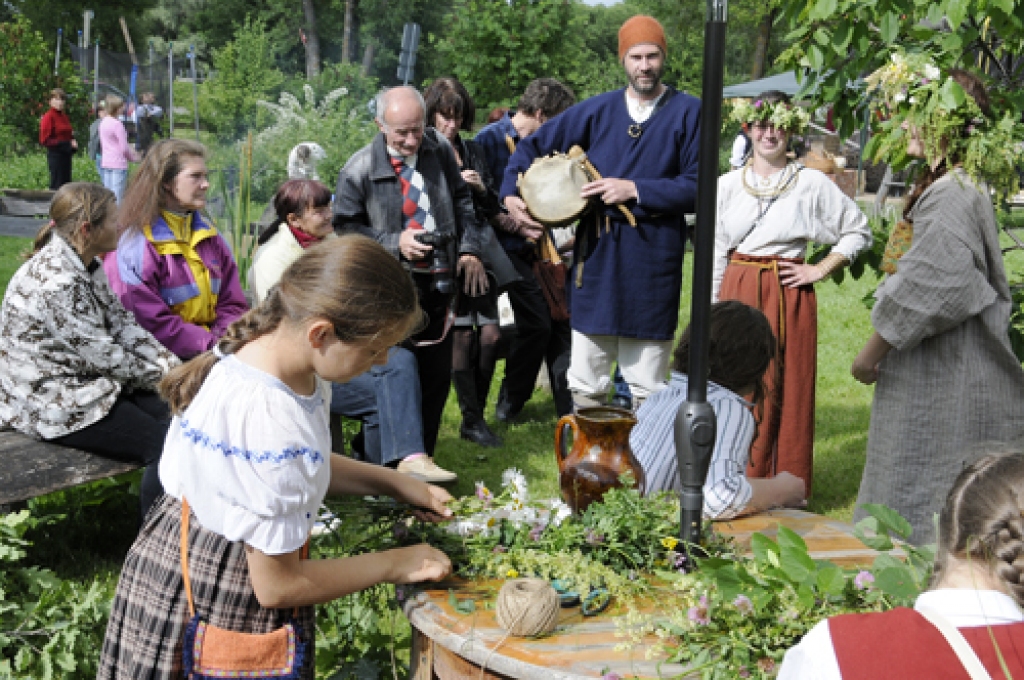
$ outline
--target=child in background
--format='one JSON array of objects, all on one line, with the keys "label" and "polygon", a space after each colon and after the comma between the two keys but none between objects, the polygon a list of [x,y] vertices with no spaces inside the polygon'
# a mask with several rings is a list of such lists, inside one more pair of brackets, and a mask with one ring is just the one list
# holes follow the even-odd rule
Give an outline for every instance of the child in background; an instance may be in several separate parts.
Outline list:
[{"label": "child in background", "polygon": [[101,100],[97,105],[96,110],[96,119],[91,123],[89,131],[88,154],[90,159],[95,161],[97,172],[102,182],[101,153],[100,134],[99,129],[103,120],[107,115],[105,100]]},{"label": "child in background", "polygon": [[[190,618],[183,590],[179,545],[185,500],[191,508],[188,548],[195,612],[214,624],[237,632],[266,633],[294,618],[308,646],[314,639],[314,607],[382,582],[407,583],[444,578],[452,568],[446,555],[426,544],[329,561],[299,559],[325,494],[390,495],[419,509],[422,516],[436,521],[449,516],[447,491],[386,468],[363,463],[331,453],[328,420],[330,381],[344,382],[383,362],[390,347],[404,339],[423,318],[411,279],[398,261],[373,240],[349,234],[312,248],[294,262],[261,305],[233,324],[218,345],[170,374],[160,386],[174,413],[160,470],[166,494],[160,499],[126,559],[109,622],[98,675],[99,679],[182,678],[183,633]],[[313,654],[306,654],[301,677],[313,679]]]},{"label": "child in background", "polygon": [[99,256],[113,250],[118,240],[114,194],[93,183],[68,183],[55,194],[50,210],[51,221],[37,235],[32,256],[15,274],[7,288],[0,314],[0,429],[12,428],[29,436],[115,460],[147,465],[140,491],[142,517],[161,492],[157,467],[170,420],[169,410],[155,392],[158,381],[180,361],[137,323],[109,287]]},{"label": "child in background", "polygon": [[[805,485],[801,479],[785,471],[769,479],[748,479],[745,474],[756,429],[753,406],[747,399],[757,401],[763,394],[763,375],[776,350],[776,341],[766,317],[758,310],[736,301],[725,301],[712,305],[707,398],[716,415],[717,433],[713,455],[704,489],[704,515],[711,519],[726,519],[775,507],[801,507],[805,505]],[[647,399],[637,413],[638,423],[631,432],[630,446],[645,472],[647,492],[681,490],[674,436],[674,423],[680,407],[687,398],[691,328],[687,326],[674,352],[671,378],[668,387]]]},{"label": "child in background", "polygon": [[[362,421],[362,429],[353,441],[353,449],[362,460],[399,469],[403,460],[425,455],[424,450],[420,384],[416,359],[410,351],[401,347],[392,347],[385,362],[344,383],[332,383],[331,413]],[[293,178],[279,188],[272,202],[276,217],[259,238],[259,246],[248,275],[251,290],[259,304],[278,282],[285,269],[309,248],[336,237],[331,222],[331,191],[319,181]],[[436,475],[423,480],[436,483],[455,480],[455,476]]]}]

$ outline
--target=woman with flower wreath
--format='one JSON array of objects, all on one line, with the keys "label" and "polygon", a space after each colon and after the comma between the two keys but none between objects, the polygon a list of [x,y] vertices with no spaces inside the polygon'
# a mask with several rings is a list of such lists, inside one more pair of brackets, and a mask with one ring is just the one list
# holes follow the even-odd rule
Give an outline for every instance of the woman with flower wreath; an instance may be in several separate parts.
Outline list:
[{"label": "woman with flower wreath", "polygon": [[879,91],[888,115],[871,144],[879,157],[894,160],[909,157],[924,159],[902,215],[914,230],[910,246],[896,264],[896,271],[880,284],[872,312],[873,333],[851,367],[855,379],[875,387],[864,472],[857,503],[882,503],[898,511],[911,522],[915,545],[933,541],[932,515],[941,508],[943,494],[980,442],[1012,441],[1024,434],[1024,372],[1011,347],[1007,331],[1012,302],[1004,268],[991,192],[1001,195],[1017,190],[1015,164],[1020,162],[1019,140],[1024,132],[1008,113],[996,116],[982,82],[975,75],[954,69],[942,74],[926,55],[898,55],[868,78],[869,87]]},{"label": "woman with flower wreath", "polygon": [[[764,478],[788,472],[805,481],[807,496],[811,493],[814,428],[814,398],[817,334],[817,309],[813,284],[850,262],[872,242],[871,232],[863,212],[825,174],[792,161],[787,154],[789,141],[809,123],[809,116],[783,93],[769,90],[752,103],[735,107],[732,117],[748,127],[752,142],[752,156],[745,166],[725,175],[719,179],[714,276],[714,300],[734,299],[761,310],[767,316],[778,341],[778,353],[765,374],[765,398],[759,403],[760,418],[747,469],[747,477]],[[813,266],[802,259],[809,241],[833,246],[830,254]]]}]

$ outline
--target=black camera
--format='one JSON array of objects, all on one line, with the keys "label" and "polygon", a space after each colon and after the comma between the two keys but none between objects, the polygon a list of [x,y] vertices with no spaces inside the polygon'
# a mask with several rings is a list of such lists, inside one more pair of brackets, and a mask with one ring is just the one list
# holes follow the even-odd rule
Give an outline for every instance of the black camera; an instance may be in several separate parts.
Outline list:
[{"label": "black camera", "polygon": [[454,241],[454,235],[446,233],[421,231],[414,234],[414,238],[421,244],[432,246],[433,250],[430,255],[429,266],[421,268],[416,266],[413,271],[424,275],[428,274],[432,276],[432,288],[443,295],[450,296],[454,291],[451,261],[448,250],[448,245]]}]

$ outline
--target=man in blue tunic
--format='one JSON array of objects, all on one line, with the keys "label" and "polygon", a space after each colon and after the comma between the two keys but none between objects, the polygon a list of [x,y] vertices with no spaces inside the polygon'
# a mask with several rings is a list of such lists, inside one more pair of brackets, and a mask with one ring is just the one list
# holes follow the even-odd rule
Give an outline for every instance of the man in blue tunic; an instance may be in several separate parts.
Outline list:
[{"label": "man in blue tunic", "polygon": [[[667,48],[663,26],[650,16],[633,16],[619,30],[619,56],[629,83],[626,88],[598,95],[571,108],[519,143],[507,166],[500,193],[512,218],[520,225],[535,225],[516,189],[517,178],[538,157],[557,151],[565,154],[574,144],[582,147],[603,178],[584,185],[581,195],[595,199],[595,207],[578,224],[571,277],[567,284],[573,333],[568,383],[578,407],[604,403],[609,390],[611,366],[617,361],[637,403],[665,385],[673,338],[677,323],[685,239],[684,214],[693,211],[696,194],[700,101],[660,82]],[[636,225],[626,219],[628,211]]]},{"label": "man in blue tunic", "polygon": [[[546,361],[557,415],[562,416],[572,412],[573,404],[566,377],[570,358],[571,330],[568,321],[552,319],[551,311],[532,268],[537,258],[536,243],[543,233],[539,224],[517,224],[507,213],[501,213],[495,221],[500,241],[521,279],[509,288],[508,295],[515,317],[516,333],[511,342],[495,415],[500,421],[514,420],[533,393],[540,365]],[[505,170],[512,153],[521,140],[532,134],[544,123],[559,115],[575,102],[575,96],[571,89],[553,78],[540,78],[529,83],[519,101],[514,115],[505,114],[502,118],[480,130],[474,139],[484,149],[495,193],[499,190]]]}]

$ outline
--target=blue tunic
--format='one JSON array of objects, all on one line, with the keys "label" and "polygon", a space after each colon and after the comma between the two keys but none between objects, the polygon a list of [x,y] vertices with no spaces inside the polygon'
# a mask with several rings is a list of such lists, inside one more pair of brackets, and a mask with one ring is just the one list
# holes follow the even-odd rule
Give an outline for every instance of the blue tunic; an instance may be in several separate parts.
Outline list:
[{"label": "blue tunic", "polygon": [[[696,195],[700,101],[669,88],[661,105],[645,123],[639,139],[627,134],[632,123],[622,89],[598,95],[568,109],[519,143],[506,168],[500,197],[517,194],[516,183],[519,174],[527,170],[535,158],[555,151],[566,152],[575,144],[582,147],[603,177],[634,180],[640,199],[623,204],[637,217],[638,227],[631,227],[616,206],[598,205],[597,216],[584,217],[577,231],[577,251],[568,285],[572,328],[588,335],[606,335],[662,341],[672,339],[677,325],[685,238],[683,214],[693,211]],[[577,286],[577,270],[584,263],[582,281]]]}]

